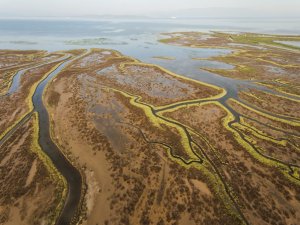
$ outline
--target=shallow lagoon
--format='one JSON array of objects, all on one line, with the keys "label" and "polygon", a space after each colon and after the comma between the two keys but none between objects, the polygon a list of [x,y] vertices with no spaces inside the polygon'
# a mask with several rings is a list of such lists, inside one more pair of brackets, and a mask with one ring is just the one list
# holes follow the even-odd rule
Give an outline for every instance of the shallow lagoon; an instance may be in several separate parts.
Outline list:
[{"label": "shallow lagoon", "polygon": [[[226,65],[222,63],[199,60],[193,60],[197,58],[203,59],[211,57],[231,53],[230,49],[200,49],[168,45],[157,42],[158,39],[162,37],[161,33],[177,31],[202,31],[207,32],[211,30],[215,30],[233,32],[239,32],[243,31],[265,33],[292,34],[300,34],[300,20],[264,19],[266,20],[246,19],[202,19],[176,20],[168,19],[160,20],[156,19],[150,20],[124,20],[112,19],[108,20],[64,19],[29,19],[25,20],[15,19],[0,19],[0,49],[42,49],[50,51],[84,48],[99,48],[114,49],[119,51],[123,54],[136,58],[144,62],[157,64],[179,74],[198,80],[217,85],[226,89],[230,92],[235,93],[240,85],[247,84],[244,82],[224,77],[202,70],[203,67],[232,69],[231,65]],[[175,60],[164,60],[153,57],[171,57]]]}]

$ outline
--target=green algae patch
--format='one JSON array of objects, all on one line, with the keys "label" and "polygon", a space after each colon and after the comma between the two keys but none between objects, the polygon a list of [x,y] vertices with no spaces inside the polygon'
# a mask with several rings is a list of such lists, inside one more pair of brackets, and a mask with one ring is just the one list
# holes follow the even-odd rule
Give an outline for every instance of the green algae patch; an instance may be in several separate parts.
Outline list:
[{"label": "green algae patch", "polygon": [[169,61],[174,60],[177,59],[175,57],[161,56],[153,56],[155,57],[151,57],[155,59],[166,60],[171,60]]}]

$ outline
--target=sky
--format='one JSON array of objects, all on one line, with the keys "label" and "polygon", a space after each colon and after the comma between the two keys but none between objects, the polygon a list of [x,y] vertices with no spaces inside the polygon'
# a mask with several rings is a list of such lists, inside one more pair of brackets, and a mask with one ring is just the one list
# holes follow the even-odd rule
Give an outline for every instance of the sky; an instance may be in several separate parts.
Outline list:
[{"label": "sky", "polygon": [[75,16],[98,15],[149,15],[161,12],[171,12],[184,9],[207,8],[211,7],[232,8],[243,8],[262,11],[273,14],[279,14],[284,16],[300,14],[300,0],[0,0],[0,17],[17,17],[56,16]]}]

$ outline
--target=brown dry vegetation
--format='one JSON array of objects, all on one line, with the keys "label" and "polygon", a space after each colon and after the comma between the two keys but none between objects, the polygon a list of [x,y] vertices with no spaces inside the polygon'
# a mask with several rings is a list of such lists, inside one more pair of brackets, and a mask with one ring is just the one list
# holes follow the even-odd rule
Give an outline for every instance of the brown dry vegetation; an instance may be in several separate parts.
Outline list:
[{"label": "brown dry vegetation", "polygon": [[61,200],[62,187],[60,182],[55,179],[50,173],[36,153],[33,148],[34,135],[33,128],[33,121],[31,120],[21,127],[1,146],[0,163],[0,224],[52,224],[55,219],[56,208]]},{"label": "brown dry vegetation", "polygon": [[[299,195],[300,187],[293,184],[277,170],[270,167],[259,162],[254,158],[241,146],[236,142],[234,136],[222,125],[222,119],[227,115],[223,108],[211,103],[201,106],[194,106],[168,113],[166,115],[187,125],[194,129],[199,133],[200,137],[205,137],[212,146],[211,148],[204,149],[217,165],[218,169],[222,171],[223,175],[235,194],[241,208],[250,224],[296,224],[299,219],[299,206],[300,208]],[[294,151],[287,146],[281,148],[277,145],[270,145],[268,141],[254,139],[258,141],[257,145],[262,145],[268,154],[285,159],[289,161],[299,162],[299,151]],[[201,143],[201,138],[193,137]],[[283,157],[283,151],[285,151],[285,156]],[[272,148],[275,152],[270,152]]]}]

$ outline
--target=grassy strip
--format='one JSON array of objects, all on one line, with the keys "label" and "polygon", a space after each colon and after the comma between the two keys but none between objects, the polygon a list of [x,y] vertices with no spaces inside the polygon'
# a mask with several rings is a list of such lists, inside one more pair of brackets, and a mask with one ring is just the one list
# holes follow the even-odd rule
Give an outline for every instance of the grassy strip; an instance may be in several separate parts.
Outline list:
[{"label": "grassy strip", "polygon": [[[219,32],[205,33],[197,32],[192,33],[178,33],[183,35],[183,37],[188,37],[189,34],[191,38],[195,37],[192,35],[197,34],[209,35],[212,37],[218,38],[222,38],[230,43],[243,44],[251,45],[255,46],[260,45],[271,47],[278,47],[283,49],[292,50],[300,50],[300,47],[294,46],[288,44],[276,42],[279,41],[300,41],[300,36],[296,36],[270,35],[251,33],[246,33],[232,34]],[[182,39],[182,36],[174,36],[175,33],[166,33],[163,35],[168,35],[168,38],[160,39],[159,42],[167,44],[171,44],[175,45],[177,41]],[[208,44],[201,44],[201,40],[198,41],[199,44],[183,44],[191,47],[206,48],[225,48],[222,46],[216,46]],[[228,46],[229,49],[232,46]]]},{"label": "grassy strip", "polygon": [[261,139],[269,141],[282,146],[287,146],[287,143],[288,141],[284,139],[285,140],[279,140],[272,138],[274,137],[269,136],[262,131],[256,128],[245,122],[243,117],[241,117],[240,120],[240,124],[236,124],[236,126],[245,131],[250,131],[252,134]]},{"label": "grassy strip", "polygon": [[175,57],[161,56],[153,56],[155,57],[151,57],[155,59],[168,60],[175,60],[176,58]]},{"label": "grassy strip", "polygon": [[[181,44],[181,46],[187,46],[191,48],[196,48],[213,49],[230,49],[234,50],[236,49],[231,46],[222,46],[210,45],[194,44]],[[179,45],[174,42],[180,39],[176,37],[177,38],[171,38],[161,39],[157,41],[162,43],[174,46],[178,46]]]},{"label": "grassy strip", "polygon": [[[253,109],[251,110],[255,110],[255,108],[259,111],[266,114],[270,115],[271,114],[276,116],[281,117],[288,121],[291,121],[300,122],[300,118],[299,118],[295,116],[285,115],[281,113],[276,113],[271,109],[269,113],[267,109],[261,108],[259,110],[259,107],[253,104],[250,104],[248,100],[242,98],[241,100],[245,100],[243,104],[247,105]],[[268,101],[267,99],[263,99],[263,97],[247,92],[240,92],[252,98],[254,98],[260,103],[258,104],[262,104],[267,101]],[[279,98],[284,98],[284,99],[296,102],[300,102],[300,100],[292,99],[291,99],[287,97],[281,97],[280,95],[272,94],[268,94],[270,95]],[[243,102],[241,101],[240,101],[241,103]]]},{"label": "grassy strip", "polygon": [[[280,93],[281,93],[291,96],[295,97],[300,98],[300,96],[299,95],[294,93],[288,92],[287,91],[282,89],[284,87],[277,87],[271,84],[266,83],[262,82],[253,82],[259,85],[267,87],[271,89],[273,89],[279,92]],[[286,98],[290,99],[287,97],[286,97]],[[279,96],[282,97],[284,96]],[[296,99],[291,99],[294,100]],[[292,85],[291,87],[293,87]]]},{"label": "grassy strip", "polygon": [[294,49],[299,50],[300,48],[296,46],[292,46],[287,44],[275,42],[278,41],[300,41],[300,36],[293,36],[273,35],[269,35],[252,33],[232,34],[220,33],[216,33],[223,36],[224,37],[230,35],[230,36],[234,42],[238,43],[254,45],[263,45],[279,47],[283,47],[289,49],[296,50]]},{"label": "grassy strip", "polygon": [[[252,157],[259,161],[260,163],[273,167],[278,168],[283,174],[286,177],[295,184],[300,185],[300,179],[299,181],[297,177],[291,175],[291,168],[285,164],[274,160],[270,157],[266,157],[261,154],[256,150],[254,146],[255,144],[249,137],[245,136],[245,140],[243,139],[236,129],[235,129],[228,125],[235,120],[235,118],[233,114],[224,106],[220,103],[219,102],[215,103],[217,104],[221,107],[227,112],[227,116],[223,119],[223,125],[227,130],[231,132],[238,143],[252,155]],[[292,172],[295,174],[295,171]]]},{"label": "grassy strip", "polygon": [[284,68],[298,68],[300,67],[299,65],[287,64],[282,64],[272,61],[260,58],[257,58],[257,60],[268,63],[269,64],[271,64],[281,68],[283,67]]},{"label": "grassy strip", "polygon": [[252,111],[262,116],[272,120],[280,122],[291,125],[297,127],[299,127],[300,125],[300,123],[295,121],[291,121],[284,119],[276,117],[270,115],[260,111],[252,108],[232,98],[229,99],[229,100],[243,107],[244,108],[245,108],[250,111]]},{"label": "grassy strip", "polygon": [[[284,139],[278,140],[268,135],[263,133],[263,132],[248,124],[243,122],[243,123],[239,124],[237,123],[233,126],[245,134],[245,132],[249,132],[256,137],[262,140],[268,141],[278,145],[280,145],[284,147],[287,147],[288,143],[295,149],[300,152],[300,148],[295,145],[288,140]],[[254,141],[253,142],[254,144]]]},{"label": "grassy strip", "polygon": [[[255,44],[256,44],[275,47],[283,47],[284,49],[291,50],[300,50],[300,47],[290,45],[281,43],[275,42],[276,41],[276,37],[273,38],[275,39],[265,39],[253,38],[252,40],[248,40],[244,39],[245,40],[240,43]],[[281,41],[300,41],[297,39],[281,39]],[[241,41],[241,40],[242,39],[238,40]]]}]

